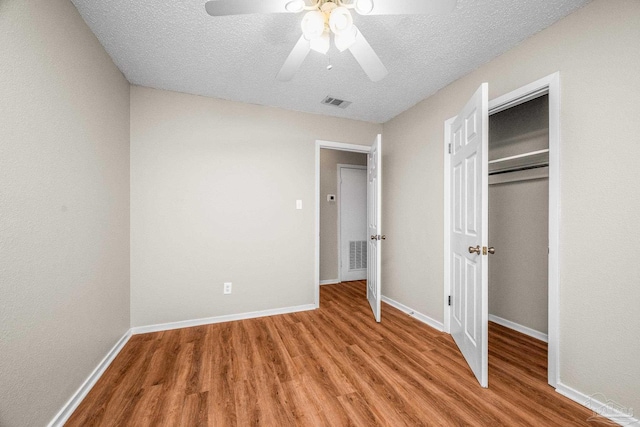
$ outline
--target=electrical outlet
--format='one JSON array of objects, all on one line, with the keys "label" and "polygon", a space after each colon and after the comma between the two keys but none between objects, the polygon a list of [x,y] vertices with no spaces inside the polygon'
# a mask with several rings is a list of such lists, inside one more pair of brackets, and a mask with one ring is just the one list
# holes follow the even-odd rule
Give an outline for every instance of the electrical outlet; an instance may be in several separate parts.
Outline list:
[{"label": "electrical outlet", "polygon": [[225,282],[224,285],[223,292],[226,296],[226,294],[231,294],[232,292],[232,283],[230,282]]}]

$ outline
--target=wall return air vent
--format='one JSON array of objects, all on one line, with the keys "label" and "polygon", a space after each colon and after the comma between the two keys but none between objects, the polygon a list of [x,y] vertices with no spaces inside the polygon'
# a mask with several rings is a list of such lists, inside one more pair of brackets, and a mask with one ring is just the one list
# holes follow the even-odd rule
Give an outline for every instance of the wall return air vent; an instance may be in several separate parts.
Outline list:
[{"label": "wall return air vent", "polygon": [[328,96],[321,101],[321,103],[326,105],[333,106],[343,109],[347,108],[348,106],[352,104],[352,102],[347,101]]},{"label": "wall return air vent", "polygon": [[349,241],[349,270],[359,270],[367,268],[367,243],[369,243],[366,240],[362,241]]}]

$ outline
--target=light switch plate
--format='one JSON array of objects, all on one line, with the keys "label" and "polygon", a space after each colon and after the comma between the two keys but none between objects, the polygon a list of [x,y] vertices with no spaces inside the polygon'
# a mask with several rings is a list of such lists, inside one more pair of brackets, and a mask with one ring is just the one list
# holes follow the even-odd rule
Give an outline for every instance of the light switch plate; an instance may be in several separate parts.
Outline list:
[{"label": "light switch plate", "polygon": [[301,210],[302,208],[302,200],[296,200],[296,209]]}]

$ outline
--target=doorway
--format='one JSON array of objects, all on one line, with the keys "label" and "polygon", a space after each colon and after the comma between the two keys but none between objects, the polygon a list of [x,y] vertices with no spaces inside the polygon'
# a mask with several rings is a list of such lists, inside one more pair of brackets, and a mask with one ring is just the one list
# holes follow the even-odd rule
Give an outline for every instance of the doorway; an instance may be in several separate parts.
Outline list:
[{"label": "doorway", "polygon": [[[469,321],[460,333],[466,339],[470,337],[468,326],[473,328],[475,363],[471,365],[482,386],[486,386],[488,340],[488,290],[487,257],[491,252],[488,240],[488,187],[489,179],[488,132],[489,116],[512,108],[548,94],[548,151],[544,155],[548,156],[548,296],[547,300],[548,348],[548,383],[555,388],[558,384],[559,348],[559,262],[558,258],[559,242],[559,147],[560,143],[559,110],[560,99],[559,90],[559,73],[555,73],[491,101],[488,101],[488,85],[484,83],[461,114],[445,122],[444,186],[445,204],[444,309],[445,331],[452,333],[452,313],[464,314],[470,306],[464,305],[465,310],[459,311],[466,294],[453,311],[451,307],[451,295],[456,293],[459,285],[453,286],[454,279],[453,266],[459,266],[455,270],[466,274],[465,270],[481,272],[473,282],[463,281],[472,293],[466,293],[479,302],[467,313]],[[454,183],[452,177],[452,156],[449,152],[450,146],[464,147],[475,137],[483,139],[472,158],[465,155],[466,160],[462,159],[462,178]],[[471,262],[466,261],[464,256],[457,258],[457,264],[452,261],[453,225],[475,232],[478,246],[464,247],[460,254],[468,252]],[[471,217],[472,222],[454,223],[450,215],[455,212],[463,214],[473,212],[458,204],[454,210],[451,202],[458,199],[451,195],[454,188],[459,189],[465,203],[470,201],[478,204],[477,216],[465,217],[467,222]],[[469,185],[464,176],[470,172],[474,177]],[[462,131],[461,136],[453,132],[453,125]],[[471,188],[475,193],[468,193]],[[495,247],[497,253],[501,248]],[[478,228],[473,230],[470,225]]]},{"label": "doorway", "polygon": [[[367,189],[366,200],[367,234],[365,235],[367,260],[366,261],[366,295],[376,321],[381,322],[381,300],[381,242],[386,238],[381,233],[381,184],[382,162],[382,136],[378,134],[371,146],[367,146],[319,140],[316,141],[316,157],[315,180],[316,184],[315,229],[314,283],[315,293],[315,305],[318,309],[320,305],[320,270],[321,266],[320,259],[320,215],[322,199],[321,186],[321,149],[354,153],[363,153],[367,154],[366,169],[366,185]],[[330,198],[329,194],[324,194],[325,199]]]},{"label": "doorway", "polygon": [[549,133],[549,101],[547,94],[489,116],[489,191],[489,244],[495,248],[494,254],[488,257],[488,281],[489,321],[530,336],[544,342],[548,342],[548,271]]},{"label": "doorway", "polygon": [[[352,237],[358,242],[366,239],[366,176],[367,154],[340,150],[324,149],[320,149],[320,197],[318,201],[320,216],[319,236],[320,240],[320,285],[330,285],[350,280],[348,273],[344,278],[343,270],[344,264],[343,256],[349,255],[349,247],[343,248],[342,235],[347,238]],[[350,171],[360,172],[364,175],[360,184],[363,188],[352,188],[351,178],[357,178]],[[341,220],[344,210],[348,211],[353,208],[362,210],[351,218],[347,218],[347,222]],[[343,168],[347,187],[346,204],[341,202],[345,195],[341,193]],[[353,280],[366,280],[366,267],[362,278],[356,275]],[[355,195],[360,203],[350,203],[349,197],[353,198]],[[360,233],[352,229],[358,226],[358,222],[362,222]],[[342,233],[342,227],[347,224],[346,233]]]}]

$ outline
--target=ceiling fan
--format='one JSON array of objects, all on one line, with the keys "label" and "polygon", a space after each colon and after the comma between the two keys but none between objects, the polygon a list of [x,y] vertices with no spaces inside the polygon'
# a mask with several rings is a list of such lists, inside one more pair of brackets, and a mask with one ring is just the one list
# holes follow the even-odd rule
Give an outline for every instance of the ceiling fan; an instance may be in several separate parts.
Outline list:
[{"label": "ceiling fan", "polygon": [[371,80],[375,82],[383,79],[389,72],[365,38],[353,23],[352,9],[360,15],[437,14],[451,12],[455,7],[457,0],[209,0],[205,6],[207,13],[212,16],[220,16],[262,13],[300,13],[306,11],[301,21],[302,35],[285,61],[276,78],[281,81],[291,80],[311,50],[326,54],[330,47],[332,33],[335,47],[341,52],[349,50]]}]

